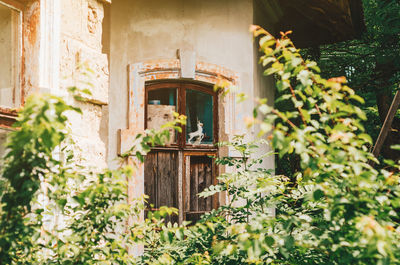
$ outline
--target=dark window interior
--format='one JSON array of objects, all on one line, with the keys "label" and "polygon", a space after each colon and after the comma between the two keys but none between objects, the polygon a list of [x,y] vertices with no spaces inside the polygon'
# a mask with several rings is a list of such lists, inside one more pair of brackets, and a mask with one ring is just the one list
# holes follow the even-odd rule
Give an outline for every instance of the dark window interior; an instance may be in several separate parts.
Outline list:
[{"label": "dark window interior", "polygon": [[[189,133],[194,132],[201,130],[204,136],[201,140],[200,144],[213,144],[213,96],[209,94],[199,91],[188,89],[186,92],[186,114],[187,118],[186,133],[186,142],[190,139]],[[198,137],[196,140],[199,141]]]},{"label": "dark window interior", "polygon": [[149,91],[148,92],[148,104],[155,105],[163,105],[176,106],[177,98],[177,89],[175,88],[159,88],[161,89],[157,89]]}]

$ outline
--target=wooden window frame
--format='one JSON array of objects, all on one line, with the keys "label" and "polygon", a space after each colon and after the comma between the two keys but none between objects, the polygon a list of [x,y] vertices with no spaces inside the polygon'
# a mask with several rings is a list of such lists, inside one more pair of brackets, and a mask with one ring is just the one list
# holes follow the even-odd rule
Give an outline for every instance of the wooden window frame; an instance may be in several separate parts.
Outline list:
[{"label": "wooden window frame", "polygon": [[206,144],[194,145],[186,143],[186,126],[182,126],[182,132],[178,134],[177,141],[178,142],[164,147],[155,147],[154,149],[160,148],[165,149],[196,150],[217,151],[215,145],[218,141],[218,133],[219,129],[218,122],[218,93],[214,91],[211,85],[182,81],[177,81],[175,82],[146,82],[145,89],[145,105],[144,112],[145,122],[145,128],[147,128],[147,121],[148,115],[147,111],[148,101],[148,95],[149,91],[154,90],[160,89],[175,88],[177,89],[177,112],[180,114],[186,115],[186,90],[190,89],[208,94],[213,97],[213,144]]},{"label": "wooden window frame", "polygon": [[13,110],[6,108],[1,108],[0,106],[0,128],[9,129],[13,128],[12,127],[12,126],[16,120],[17,116],[17,112],[14,110]]},{"label": "wooden window frame", "polygon": [[[190,83],[195,83],[211,87],[222,82],[229,84],[233,87],[240,87],[241,82],[240,73],[218,65],[202,61],[194,60],[194,75],[190,77],[186,78],[182,76],[182,71],[186,71],[188,65],[182,64],[180,59],[169,59],[151,60],[129,64],[128,67],[128,89],[127,126],[119,129],[117,133],[118,140],[117,155],[125,154],[131,150],[132,144],[132,140],[138,133],[142,133],[145,129],[145,113],[146,105],[145,97],[146,85],[162,82],[164,83],[184,81]],[[218,134],[218,141],[225,139],[229,141],[229,136],[237,133],[235,124],[237,119],[236,97],[236,93],[234,90],[224,97],[218,96],[218,112],[219,122],[217,130]],[[132,165],[136,162],[137,168],[132,176],[129,180],[128,189],[128,202],[131,203],[134,197],[142,196],[145,192],[145,173],[144,164],[140,163],[136,158],[130,157],[126,159],[126,163]],[[183,150],[179,150],[179,147],[175,147],[179,152],[179,161],[183,163]],[[216,155],[220,150],[214,147],[213,149],[197,149],[197,151],[215,151]],[[179,184],[183,183],[183,172],[179,172],[178,177]],[[223,196],[219,196],[216,202],[219,204],[225,202]],[[180,218],[184,215],[181,213],[183,204],[179,204]],[[165,147],[154,147],[153,150],[161,149],[165,149]],[[183,202],[183,198],[179,198],[179,203]],[[179,164],[180,168],[183,168],[183,164]],[[195,150],[186,150],[195,152]],[[178,221],[182,222],[183,218]]]},{"label": "wooden window frame", "polygon": [[[213,98],[213,144],[204,144],[196,145],[188,144],[186,140],[186,126],[182,126],[182,132],[178,134],[177,142],[166,146],[157,146],[152,148],[152,151],[173,151],[178,152],[178,171],[180,167],[182,178],[179,182],[179,175],[176,182],[178,194],[179,223],[182,223],[183,220],[187,220],[187,214],[202,214],[209,211],[205,211],[193,212],[188,209],[189,202],[188,201],[190,191],[187,191],[187,186],[190,181],[190,157],[195,156],[202,156],[213,157],[212,160],[214,160],[218,153],[218,149],[215,145],[218,141],[219,130],[218,115],[218,92],[213,91],[213,86],[209,84],[205,84],[198,82],[190,82],[183,80],[170,80],[166,81],[162,80],[160,81],[151,81],[145,83],[144,108],[144,125],[147,129],[148,107],[148,98],[149,91],[161,89],[170,89],[172,88],[177,89],[176,110],[179,114],[186,115],[186,92],[188,89],[202,92],[211,95]],[[212,170],[213,174],[211,182],[212,185],[217,185],[218,167],[212,162]],[[212,197],[212,208],[216,209],[219,205],[218,195],[217,194]]]},{"label": "wooden window frame", "polygon": [[[24,15],[24,5],[20,1],[12,0],[0,0],[0,4],[1,4],[20,13],[18,28],[18,48],[16,57],[18,57],[17,64],[16,68],[18,69],[15,79],[18,80],[17,84],[13,92],[13,99],[16,100],[16,94],[18,90],[20,101],[18,106],[10,107],[0,106],[0,128],[7,129],[11,129],[13,124],[16,120],[17,116],[17,111],[14,109],[23,105],[24,101],[23,99],[22,76],[23,69],[22,65],[23,61],[23,31],[22,27]],[[16,105],[19,102],[15,102]]]}]

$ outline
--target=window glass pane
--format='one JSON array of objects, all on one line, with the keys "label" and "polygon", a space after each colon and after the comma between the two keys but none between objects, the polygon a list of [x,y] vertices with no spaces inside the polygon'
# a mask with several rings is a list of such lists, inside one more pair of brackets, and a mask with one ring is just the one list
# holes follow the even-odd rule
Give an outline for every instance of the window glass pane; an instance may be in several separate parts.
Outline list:
[{"label": "window glass pane", "polygon": [[213,138],[213,96],[209,94],[194,90],[188,89],[186,92],[186,113],[187,117],[186,134],[186,140],[188,144],[198,145],[201,144],[212,144],[214,139]]},{"label": "window glass pane", "polygon": [[0,68],[0,106],[7,107],[17,107],[16,103],[19,99],[19,88],[16,90],[19,85],[19,65],[18,61],[20,32],[19,34],[19,12],[12,9],[0,3],[0,61],[1,59]]},{"label": "window glass pane", "polygon": [[[162,88],[148,91],[147,114],[147,129],[160,129],[161,126],[170,121],[174,120],[173,113],[174,111],[177,112],[177,88]],[[177,136],[174,130],[170,129],[170,140],[168,144],[176,142]]]}]

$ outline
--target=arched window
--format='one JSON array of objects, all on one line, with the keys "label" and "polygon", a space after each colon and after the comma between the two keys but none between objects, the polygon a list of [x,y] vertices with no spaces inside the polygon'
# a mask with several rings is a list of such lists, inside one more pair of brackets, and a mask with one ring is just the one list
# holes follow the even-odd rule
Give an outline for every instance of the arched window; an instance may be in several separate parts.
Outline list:
[{"label": "arched window", "polygon": [[[179,217],[172,217],[170,221],[196,220],[204,213],[211,210],[218,205],[216,198],[200,198],[196,195],[209,186],[215,183],[216,169],[212,161],[217,151],[215,144],[218,140],[218,106],[217,94],[211,86],[199,83],[179,82],[146,82],[145,109],[145,128],[158,129],[167,122],[173,119],[172,112],[174,111],[187,116],[187,123],[180,133],[171,132],[171,139],[166,146],[154,148],[146,157],[144,173],[145,177],[145,192],[149,197],[149,203],[158,208],[162,205],[179,208]],[[180,174],[183,179],[178,179]]]},{"label": "arched window", "polygon": [[145,118],[146,128],[159,129],[161,125],[171,120],[173,111],[187,116],[187,123],[182,134],[173,136],[170,144],[183,148],[212,149],[217,141],[218,135],[217,131],[218,125],[217,120],[218,114],[217,99],[217,95],[211,86],[202,85],[191,83],[179,82],[181,83],[150,83],[146,85],[146,111]]},{"label": "arched window", "polygon": [[[129,151],[132,146],[133,136],[147,128],[156,128],[172,118],[170,111],[174,110],[189,117],[183,133],[175,134],[170,143],[165,146],[155,147],[146,157],[144,164],[139,164],[135,173],[129,181],[129,192],[130,198],[144,194],[150,195],[149,202],[156,208],[164,205],[179,208],[179,216],[174,220],[197,220],[201,214],[217,207],[219,203],[218,196],[205,199],[198,198],[197,194],[206,187],[216,182],[217,168],[212,161],[219,150],[214,144],[221,140],[227,141],[234,132],[236,116],[235,94],[231,93],[224,97],[219,97],[213,90],[213,85],[220,82],[229,83],[233,86],[237,86],[240,82],[238,73],[217,65],[194,60],[182,60],[182,53],[178,59],[153,60],[129,65],[127,127],[118,131],[118,153],[123,154]],[[135,160],[127,159],[127,163],[134,163]],[[220,203],[224,203],[223,197]]]}]

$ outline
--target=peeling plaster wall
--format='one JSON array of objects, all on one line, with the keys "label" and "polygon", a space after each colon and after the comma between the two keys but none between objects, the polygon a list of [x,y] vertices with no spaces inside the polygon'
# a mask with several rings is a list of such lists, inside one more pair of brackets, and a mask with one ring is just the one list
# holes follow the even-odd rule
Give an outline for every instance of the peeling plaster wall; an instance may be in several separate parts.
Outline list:
[{"label": "peeling plaster wall", "polygon": [[[127,64],[142,62],[150,60],[177,59],[177,49],[196,51],[197,60],[222,66],[237,73],[240,80],[240,88],[252,98],[254,94],[255,59],[252,37],[248,30],[253,20],[253,0],[206,0],[202,1],[190,0],[173,0],[169,1],[159,0],[146,1],[142,0],[119,0],[113,2],[111,6],[110,85],[109,95],[110,99],[109,140],[109,165],[115,165],[113,161],[117,153],[117,130],[127,128],[128,80]],[[252,114],[252,100],[245,104],[236,106],[236,113],[235,132],[240,133],[246,133],[243,118]],[[250,139],[257,133],[254,129],[248,135]],[[224,127],[220,123],[220,128]]]},{"label": "peeling plaster wall", "polygon": [[24,8],[23,23],[23,42],[22,65],[22,84],[21,84],[23,96],[22,101],[31,93],[39,90],[39,78],[40,66],[39,61],[40,39],[40,0],[36,0],[34,1],[27,1]]},{"label": "peeling plaster wall", "polygon": [[108,166],[106,162],[108,137],[107,123],[108,119],[107,112],[109,79],[108,62],[107,55],[102,52],[102,23],[104,16],[104,1],[90,0],[62,0],[60,8],[61,12],[60,31],[60,87],[61,93],[66,93],[68,87],[75,86],[81,89],[87,88],[92,92],[92,96],[85,96],[88,102],[75,102],[75,104],[83,110],[83,116],[72,112],[69,116],[71,124],[72,133],[72,137],[75,142],[82,162],[99,170]]}]

